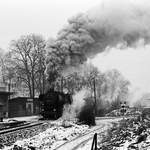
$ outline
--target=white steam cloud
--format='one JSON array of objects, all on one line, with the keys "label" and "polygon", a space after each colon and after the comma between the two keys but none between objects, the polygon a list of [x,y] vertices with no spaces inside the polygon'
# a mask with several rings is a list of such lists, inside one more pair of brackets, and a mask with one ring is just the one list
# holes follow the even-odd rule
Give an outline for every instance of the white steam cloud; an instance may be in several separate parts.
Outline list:
[{"label": "white steam cloud", "polygon": [[64,108],[63,114],[62,118],[65,120],[70,120],[76,117],[76,115],[78,115],[82,109],[82,108],[85,104],[85,98],[90,97],[90,91],[87,89],[82,89],[82,90],[78,92],[73,95],[73,103],[70,105],[65,105]]}]

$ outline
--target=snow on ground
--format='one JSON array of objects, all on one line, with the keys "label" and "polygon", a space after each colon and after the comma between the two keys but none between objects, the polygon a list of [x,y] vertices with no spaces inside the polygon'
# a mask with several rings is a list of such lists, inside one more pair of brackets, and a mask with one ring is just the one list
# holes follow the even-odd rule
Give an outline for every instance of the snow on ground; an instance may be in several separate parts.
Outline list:
[{"label": "snow on ground", "polygon": [[69,141],[76,137],[81,135],[89,130],[89,126],[85,125],[78,125],[73,123],[67,124],[70,126],[66,127],[63,127],[63,122],[59,121],[55,121],[57,122],[53,122],[53,125],[45,131],[40,133],[39,134],[27,139],[20,140],[16,141],[13,145],[9,147],[5,147],[4,150],[10,150],[15,147],[21,148],[25,148],[23,149],[26,150],[32,147],[36,148],[36,150],[39,150],[54,149],[58,146],[66,142],[67,141]]},{"label": "snow on ground", "polygon": [[102,149],[115,150],[131,150],[135,149],[142,150],[150,150],[150,122],[146,119],[142,119],[138,117],[139,118],[134,118],[123,120],[118,124],[113,124],[115,125],[111,128],[106,136],[104,136],[102,142],[99,142],[99,147]]},{"label": "snow on ground", "polygon": [[[61,119],[54,121],[49,121],[45,122],[45,124],[49,124],[45,130],[45,132],[43,129],[43,132],[38,132],[41,131],[39,126],[39,129],[36,129],[37,134],[34,134],[34,136],[25,136],[28,138],[21,138],[20,141],[18,137],[17,139],[18,139],[12,146],[8,146],[3,149],[6,150],[23,149],[25,150],[34,148],[37,150],[46,150],[50,149],[52,150],[58,148],[58,150],[61,149],[66,150],[71,150],[73,146],[74,147],[75,147],[81,144],[82,142],[90,140],[92,141],[92,138],[95,132],[99,132],[103,131],[106,127],[110,126],[111,122],[121,120],[119,119],[97,119],[96,121],[97,125],[93,127],[89,128],[89,126],[85,125],[78,125],[74,123],[73,122],[73,121],[68,122]],[[17,135],[23,134],[25,133],[26,135],[26,132],[22,132]],[[103,125],[103,129],[99,129],[102,127]],[[30,117],[31,121],[33,118],[31,119]],[[62,146],[62,147],[59,146],[63,145]],[[89,145],[90,147],[90,142]]]},{"label": "snow on ground", "polygon": [[4,118],[4,122],[8,122],[9,120],[13,120],[24,121],[28,121],[31,122],[36,121],[40,120],[38,119],[42,117],[39,116],[23,116],[25,117],[20,117],[8,118]]},{"label": "snow on ground", "polygon": [[92,141],[90,140],[86,143],[85,143],[78,148],[77,150],[90,150],[92,143]]},{"label": "snow on ground", "polygon": [[[92,137],[88,140],[84,142],[80,142],[82,143],[75,149],[78,150],[90,150],[92,146],[93,138],[95,132],[94,132]],[[101,139],[100,138],[101,134],[102,134],[107,131],[108,128],[110,128],[110,124],[105,124],[105,126],[100,130],[96,132],[98,137],[99,137],[99,140]],[[99,141],[99,142],[100,142],[100,141]]]},{"label": "snow on ground", "polygon": [[119,118],[114,119],[110,118],[112,119],[106,118],[102,119],[100,118],[96,118],[96,126],[95,126],[91,128],[89,133],[87,134],[85,134],[72,141],[65,144],[56,150],[90,150],[91,148],[93,137],[95,133],[98,133],[99,138],[103,133],[106,133],[107,129],[111,127],[112,126],[112,122],[117,122],[121,119]]},{"label": "snow on ground", "polygon": [[[150,150],[150,136],[149,134],[146,140],[147,141],[142,141],[141,143],[137,144],[136,144],[135,148],[137,146],[139,150]],[[131,150],[134,148],[128,146],[133,144],[131,143],[135,143],[136,142],[138,137],[135,137],[135,138],[130,141],[130,143],[127,139],[123,145],[115,149],[118,150]],[[148,130],[147,131],[148,133]]]}]

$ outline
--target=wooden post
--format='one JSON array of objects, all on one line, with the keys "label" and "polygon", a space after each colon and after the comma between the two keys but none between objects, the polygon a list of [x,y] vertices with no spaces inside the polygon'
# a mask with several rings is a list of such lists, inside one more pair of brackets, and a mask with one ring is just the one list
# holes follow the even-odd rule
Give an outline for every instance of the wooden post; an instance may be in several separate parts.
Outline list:
[{"label": "wooden post", "polygon": [[[94,134],[91,150],[97,150],[97,133]],[[95,144],[95,147],[94,147]],[[94,149],[94,148],[96,148]]]},{"label": "wooden post", "polygon": [[62,93],[63,91],[63,77],[61,77],[61,89],[60,89]]},{"label": "wooden post", "polygon": [[95,107],[94,105],[95,109],[95,117],[97,113],[97,105],[96,92],[96,85],[95,78],[93,78],[93,83],[94,91],[94,95],[95,105],[94,103]]},{"label": "wooden post", "polygon": [[9,115],[9,105],[10,97],[11,85],[11,79],[8,84],[8,91],[9,93],[6,104],[7,112],[6,116],[8,119]]},{"label": "wooden post", "polygon": [[97,150],[97,133],[95,133],[95,150]]}]

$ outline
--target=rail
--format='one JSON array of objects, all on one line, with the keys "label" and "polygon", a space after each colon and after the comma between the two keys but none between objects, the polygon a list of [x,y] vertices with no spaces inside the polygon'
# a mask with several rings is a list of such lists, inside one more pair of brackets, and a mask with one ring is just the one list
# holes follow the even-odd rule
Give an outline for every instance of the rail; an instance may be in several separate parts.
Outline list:
[{"label": "rail", "polygon": [[39,122],[41,123],[34,123],[26,125],[22,125],[22,126],[8,129],[0,131],[0,135],[12,132],[19,130],[28,128],[32,127],[43,124],[44,123]]}]

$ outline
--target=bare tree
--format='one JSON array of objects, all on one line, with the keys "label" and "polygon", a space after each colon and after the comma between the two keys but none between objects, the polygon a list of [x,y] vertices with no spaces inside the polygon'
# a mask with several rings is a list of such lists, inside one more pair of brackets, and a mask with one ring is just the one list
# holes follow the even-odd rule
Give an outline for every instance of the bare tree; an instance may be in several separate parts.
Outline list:
[{"label": "bare tree", "polygon": [[45,59],[46,55],[45,48],[45,41],[41,36],[37,35],[31,34],[32,35],[22,36],[17,40],[12,41],[10,49],[11,57],[12,60],[15,67],[16,74],[18,79],[24,83],[28,88],[30,97],[34,98],[35,96],[35,91],[42,93],[44,92],[45,76],[44,71],[45,73]]},{"label": "bare tree", "polygon": [[9,87],[8,88],[9,92],[11,89],[11,84],[15,78],[15,69],[13,63],[11,59],[11,54],[8,52],[5,53],[4,52],[2,56],[1,54],[0,60],[1,68],[2,78],[2,82]]}]

